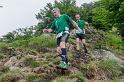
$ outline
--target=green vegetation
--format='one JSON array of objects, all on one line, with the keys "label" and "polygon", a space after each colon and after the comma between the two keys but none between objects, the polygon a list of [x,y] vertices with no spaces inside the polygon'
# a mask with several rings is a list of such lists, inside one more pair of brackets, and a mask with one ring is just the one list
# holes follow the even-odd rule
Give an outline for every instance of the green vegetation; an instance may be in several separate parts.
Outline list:
[{"label": "green vegetation", "polygon": [[25,58],[25,60],[23,61],[26,66],[30,66],[32,68],[39,67],[39,63],[34,60],[31,58]]},{"label": "green vegetation", "polygon": [[[75,80],[79,82],[88,82],[89,79],[96,79],[96,77],[103,76],[107,78],[111,82],[121,82],[120,77],[120,76],[124,76],[124,71],[123,65],[113,60],[107,59],[106,60],[94,58],[92,57],[95,50],[107,50],[113,52],[117,57],[121,55],[123,60],[124,52],[124,27],[123,29],[124,23],[124,1],[122,0],[100,0],[96,2],[92,3],[85,3],[80,6],[76,6],[76,0],[65,0],[59,1],[55,0],[54,4],[48,3],[45,8],[40,10],[40,12],[36,15],[36,19],[41,21],[37,24],[37,25],[24,28],[20,28],[12,32],[10,32],[3,36],[3,38],[0,38],[0,82],[15,82],[19,79],[24,79],[28,82],[45,82],[49,81],[56,82],[70,82],[73,80]],[[74,35],[70,35],[68,46],[70,49],[69,53],[68,57],[72,67],[76,68],[73,71],[76,69],[76,73],[71,73],[67,76],[63,75],[58,75],[55,71],[54,66],[59,64],[59,60],[60,60],[55,51],[56,51],[56,37],[55,39],[56,34],[50,34],[52,33],[47,34],[43,33],[42,30],[43,29],[47,27],[49,28],[51,24],[54,19],[54,17],[52,14],[52,10],[55,6],[61,9],[62,14],[68,14],[74,21],[75,19],[74,15],[78,13],[83,17],[81,18],[87,21],[88,21],[90,25],[89,28],[92,32],[86,35],[86,42],[89,44],[88,49],[90,53],[88,58],[83,59],[83,61],[78,62],[74,60],[75,44],[75,37]],[[23,69],[23,72],[19,70],[10,70],[9,66],[5,68],[3,64],[7,62],[13,56],[15,56],[19,62],[18,61],[17,67]],[[9,61],[13,63],[11,64],[15,66],[16,66],[16,62]],[[22,67],[31,68],[31,70],[26,70]],[[74,28],[70,24],[70,29]],[[84,62],[85,59],[88,62]],[[34,71],[35,68],[35,73]]]},{"label": "green vegetation", "polygon": [[124,55],[123,52],[124,54],[124,41],[122,41],[121,37],[115,34],[115,32],[110,32],[106,33],[106,46],[108,46],[111,50],[113,52],[118,54],[119,55]]},{"label": "green vegetation", "polygon": [[37,75],[33,74],[30,75],[26,77],[26,82],[41,82],[41,78]]},{"label": "green vegetation", "polygon": [[109,78],[119,77],[120,74],[122,74],[121,69],[122,67],[118,64],[119,63],[113,60],[107,59],[108,60],[103,60],[99,61],[98,66],[98,68],[103,70]]},{"label": "green vegetation", "polygon": [[87,82],[87,80],[84,76],[83,73],[79,72],[77,72],[75,73],[70,75],[69,77],[72,78],[76,78],[80,81],[78,82]]},{"label": "green vegetation", "polygon": [[8,82],[17,81],[19,79],[24,78],[23,74],[19,71],[21,70],[14,70],[6,72],[1,75],[0,76],[0,82]]}]

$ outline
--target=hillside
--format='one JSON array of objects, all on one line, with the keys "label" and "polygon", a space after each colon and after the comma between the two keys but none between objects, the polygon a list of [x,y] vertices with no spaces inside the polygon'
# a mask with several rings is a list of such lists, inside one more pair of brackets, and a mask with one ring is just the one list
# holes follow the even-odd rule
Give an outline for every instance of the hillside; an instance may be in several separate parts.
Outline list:
[{"label": "hillside", "polygon": [[[73,35],[70,36],[69,42],[67,46],[68,46],[68,56],[71,67],[69,68],[70,72],[70,73],[61,74],[56,71],[54,66],[59,64],[60,57],[56,54],[55,43],[55,35],[51,34],[44,34],[40,36],[29,39],[25,41],[23,40],[16,41],[12,43],[0,43],[0,82],[123,82],[124,76],[124,64],[123,53],[120,53],[116,52],[116,48],[113,48],[113,44],[111,41],[112,46],[107,46],[105,45],[110,43],[107,39],[111,37],[105,37],[105,32],[101,31],[94,30],[91,34],[87,34],[87,37],[86,42],[87,40],[89,54],[84,54],[82,50],[82,55],[81,59],[77,61],[74,56],[75,52],[75,36]],[[115,47],[119,47],[121,46],[115,45]],[[118,49],[122,52],[124,50]],[[106,39],[107,41],[108,43],[106,43]]]}]

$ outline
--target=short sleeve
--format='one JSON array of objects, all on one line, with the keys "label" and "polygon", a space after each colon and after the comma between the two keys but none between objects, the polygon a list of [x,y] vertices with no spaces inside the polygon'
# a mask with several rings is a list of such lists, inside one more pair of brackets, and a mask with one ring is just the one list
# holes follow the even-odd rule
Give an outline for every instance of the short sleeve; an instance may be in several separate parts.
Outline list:
[{"label": "short sleeve", "polygon": [[72,23],[73,20],[71,19],[72,18],[67,15],[65,13],[64,16],[66,20],[68,23]]},{"label": "short sleeve", "polygon": [[53,30],[55,30],[55,21],[53,21],[52,25],[49,27]]}]

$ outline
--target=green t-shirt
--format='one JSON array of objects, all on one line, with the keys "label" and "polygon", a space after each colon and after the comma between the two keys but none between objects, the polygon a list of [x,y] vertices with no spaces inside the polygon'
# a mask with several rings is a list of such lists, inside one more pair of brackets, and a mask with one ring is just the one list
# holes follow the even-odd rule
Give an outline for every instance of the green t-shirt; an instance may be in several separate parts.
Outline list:
[{"label": "green t-shirt", "polygon": [[76,23],[77,23],[79,27],[83,32],[78,32],[80,31],[76,30],[76,33],[81,33],[85,34],[85,30],[84,25],[85,27],[84,20],[79,20],[81,21],[76,21]]},{"label": "green t-shirt", "polygon": [[68,15],[64,14],[62,15],[58,18],[55,19],[51,26],[51,30],[52,29],[56,31],[56,33],[60,33],[68,30],[69,32],[69,23],[73,22],[72,21],[72,20]]}]

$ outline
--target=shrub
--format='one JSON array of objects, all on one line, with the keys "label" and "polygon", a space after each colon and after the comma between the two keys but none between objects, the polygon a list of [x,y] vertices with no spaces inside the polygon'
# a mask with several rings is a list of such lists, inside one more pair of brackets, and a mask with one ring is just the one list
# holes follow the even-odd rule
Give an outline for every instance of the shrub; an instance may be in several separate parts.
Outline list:
[{"label": "shrub", "polygon": [[2,43],[4,42],[0,43],[0,48],[5,48],[9,47],[7,43]]},{"label": "shrub", "polygon": [[23,61],[26,66],[30,66],[30,67],[34,68],[39,66],[39,63],[34,60],[35,59],[29,58],[25,58],[25,60]]},{"label": "shrub", "polygon": [[20,79],[24,77],[22,73],[21,74],[20,70],[11,70],[13,71],[9,71],[5,73],[3,73],[0,77],[0,82],[15,82]]},{"label": "shrub", "polygon": [[28,75],[26,78],[26,82],[42,82],[39,76],[34,74],[30,74],[32,75]]},{"label": "shrub", "polygon": [[19,48],[17,47],[22,48],[28,47],[29,40],[23,40],[19,39],[21,40],[17,40],[11,43],[10,44],[11,47],[16,47]]},{"label": "shrub", "polygon": [[44,48],[52,48],[56,47],[55,41],[56,41],[54,37],[55,36],[46,35],[42,35],[40,36],[31,38],[29,44],[29,46],[34,46]]},{"label": "shrub", "polygon": [[87,82],[86,78],[84,77],[83,73],[79,72],[77,72],[75,73],[70,75],[69,77],[72,78],[78,78],[78,82]]},{"label": "shrub", "polygon": [[118,77],[122,72],[121,73],[121,68],[119,64],[117,64],[119,63],[113,60],[108,59],[106,60],[101,60],[98,64],[99,69],[103,70],[109,78]]},{"label": "shrub", "polygon": [[0,53],[0,60],[6,57],[5,56],[3,53]]}]

